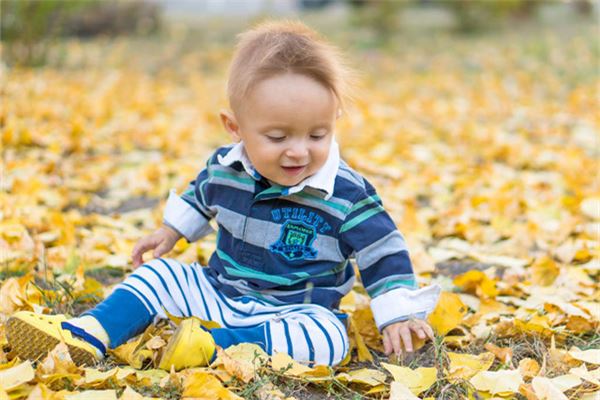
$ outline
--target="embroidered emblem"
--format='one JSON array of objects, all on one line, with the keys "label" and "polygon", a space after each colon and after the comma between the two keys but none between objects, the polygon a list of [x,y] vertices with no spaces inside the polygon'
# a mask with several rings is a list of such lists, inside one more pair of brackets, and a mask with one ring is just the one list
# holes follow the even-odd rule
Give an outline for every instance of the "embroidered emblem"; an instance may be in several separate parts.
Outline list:
[{"label": "embroidered emblem", "polygon": [[298,220],[289,220],[282,226],[279,239],[275,243],[271,244],[269,248],[271,252],[282,254],[287,260],[308,259],[312,259],[316,258],[317,250],[311,246],[317,236],[315,227]]}]

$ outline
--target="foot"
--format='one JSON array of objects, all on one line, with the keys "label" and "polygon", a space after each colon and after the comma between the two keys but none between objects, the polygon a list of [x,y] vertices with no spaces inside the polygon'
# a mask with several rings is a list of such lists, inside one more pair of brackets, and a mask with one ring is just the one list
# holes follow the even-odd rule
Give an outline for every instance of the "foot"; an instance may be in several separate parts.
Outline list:
[{"label": "foot", "polygon": [[159,369],[170,370],[172,365],[177,371],[186,368],[207,366],[212,360],[216,352],[216,348],[214,340],[211,334],[201,326],[200,322],[194,318],[189,318],[182,321],[169,341],[159,364]]},{"label": "foot", "polygon": [[68,323],[65,315],[46,315],[25,311],[21,311],[14,314],[7,322],[7,339],[12,351],[22,359],[39,360],[44,357],[62,341],[66,344],[73,362],[78,365],[92,365],[103,358],[105,350],[98,340],[99,346],[94,345],[78,336],[80,335],[93,342],[95,338],[84,331]]}]

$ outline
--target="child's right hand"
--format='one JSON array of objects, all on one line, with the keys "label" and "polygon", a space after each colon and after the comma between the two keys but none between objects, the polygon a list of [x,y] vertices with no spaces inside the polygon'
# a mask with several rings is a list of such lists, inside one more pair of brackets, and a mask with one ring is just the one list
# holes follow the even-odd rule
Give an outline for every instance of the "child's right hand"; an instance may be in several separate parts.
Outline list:
[{"label": "child's right hand", "polygon": [[164,225],[163,226],[151,234],[140,239],[133,248],[132,255],[133,265],[135,269],[143,263],[143,254],[148,251],[154,249],[153,257],[157,258],[171,250],[175,244],[182,236],[182,235],[168,226]]}]

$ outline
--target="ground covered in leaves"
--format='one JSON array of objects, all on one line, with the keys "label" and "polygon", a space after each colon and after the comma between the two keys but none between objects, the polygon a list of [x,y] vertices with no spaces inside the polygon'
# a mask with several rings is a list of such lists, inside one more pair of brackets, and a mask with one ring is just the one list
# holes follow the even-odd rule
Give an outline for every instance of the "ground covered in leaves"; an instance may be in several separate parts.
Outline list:
[{"label": "ground covered in leaves", "polygon": [[[366,72],[363,95],[337,128],[343,157],[372,181],[407,240],[420,284],[436,282],[445,288],[437,309],[429,318],[437,337],[412,356],[394,360],[383,357],[381,339],[373,323],[368,299],[359,285],[343,300],[342,308],[351,315],[352,358],[336,369],[303,367],[281,354],[269,358],[252,345],[228,348],[211,367],[169,373],[154,369],[174,326],[166,321],[115,350],[100,366],[80,368],[73,364],[60,344],[47,358],[33,362],[13,357],[5,339],[5,321],[17,310],[76,315],[102,299],[131,269],[129,255],[135,241],[158,225],[169,188],[183,189],[216,146],[228,142],[216,115],[225,104],[224,83],[231,46],[205,42],[201,46],[185,47],[181,29],[173,29],[165,38],[149,42],[127,39],[63,43],[56,49],[56,63],[40,69],[3,69],[0,117],[3,164],[0,198],[0,398],[75,399],[201,398],[205,399],[438,398],[598,399],[600,387],[600,335],[599,246],[600,216],[598,78],[599,51],[593,28],[584,24],[563,31],[537,30],[462,38],[438,35],[393,41],[384,47],[351,48],[351,58]],[[214,236],[193,245],[179,242],[172,256],[184,261],[206,261],[214,246]]]}]

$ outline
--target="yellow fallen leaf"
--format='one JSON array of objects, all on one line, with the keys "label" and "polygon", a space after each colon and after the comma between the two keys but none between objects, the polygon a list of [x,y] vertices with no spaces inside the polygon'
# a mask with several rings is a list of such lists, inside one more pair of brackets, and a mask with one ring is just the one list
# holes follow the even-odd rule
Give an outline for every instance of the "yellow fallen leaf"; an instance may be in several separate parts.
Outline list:
[{"label": "yellow fallen leaf", "polygon": [[278,371],[284,371],[285,375],[299,376],[312,370],[312,368],[301,364],[292,359],[288,354],[284,353],[275,353],[271,358],[271,366],[273,370]]},{"label": "yellow fallen leaf", "polygon": [[476,355],[461,353],[448,352],[447,354],[450,362],[449,366],[449,370],[446,377],[449,381],[453,383],[459,380],[467,380],[479,373],[483,371],[487,371],[493,363],[494,359],[494,354],[487,352]]},{"label": "yellow fallen leaf", "polygon": [[134,368],[130,367],[126,367],[122,368],[123,367],[118,367],[117,369],[116,378],[118,381],[123,380],[132,375],[136,375],[136,371]]},{"label": "yellow fallen leaf", "polygon": [[166,378],[169,374],[168,372],[160,369],[151,369],[147,370],[136,370],[135,375],[138,381],[147,382],[147,385],[159,384],[162,380]]},{"label": "yellow fallen leaf", "polygon": [[82,383],[87,384],[98,383],[102,383],[111,378],[115,376],[118,372],[118,368],[116,367],[108,371],[102,372],[95,368],[84,368],[85,377]]},{"label": "yellow fallen leaf", "polygon": [[530,316],[527,316],[527,320],[515,319],[514,322],[514,327],[516,330],[529,335],[534,334],[538,334],[548,338],[550,337],[558,331],[553,330],[548,320],[548,315],[542,315],[534,314]]},{"label": "yellow fallen leaf", "polygon": [[520,385],[524,383],[518,370],[503,370],[499,371],[484,371],[480,372],[471,378],[469,381],[477,391],[487,392],[493,395],[503,395],[518,392]]},{"label": "yellow fallen leaf", "polygon": [[350,319],[350,335],[357,350],[358,360],[360,362],[368,361],[371,362],[373,361],[373,357],[368,348],[364,342],[363,338],[356,326],[357,324],[352,316]]},{"label": "yellow fallen leaf", "polygon": [[331,380],[333,377],[333,370],[331,367],[324,365],[317,365],[309,371],[305,372],[300,375],[301,376],[312,382],[321,382]]},{"label": "yellow fallen leaf", "polygon": [[376,369],[363,368],[358,370],[354,370],[347,373],[341,373],[335,376],[337,379],[343,382],[350,383],[355,383],[362,384],[370,386],[376,386],[384,383],[387,377],[386,374]]},{"label": "yellow fallen leaf", "polygon": [[64,395],[64,400],[117,400],[116,390],[87,390],[83,391],[77,393]]},{"label": "yellow fallen leaf", "polygon": [[597,329],[598,325],[597,321],[592,321],[589,317],[587,318],[579,316],[574,316],[572,315],[568,317],[567,322],[565,326],[568,331],[574,334],[584,334],[590,332],[592,332]]},{"label": "yellow fallen leaf", "polygon": [[553,385],[558,388],[562,392],[564,392],[575,387],[580,385],[583,381],[577,376],[571,373],[563,375],[554,377],[550,379]]},{"label": "yellow fallen leaf", "polygon": [[[63,397],[61,395],[56,393],[50,389],[42,383],[38,383],[29,393],[27,399],[30,400],[52,400]],[[0,400],[4,400],[4,399],[0,393]],[[14,395],[14,392],[11,392],[11,395]]]},{"label": "yellow fallen leaf", "polygon": [[264,384],[253,393],[259,400],[286,400],[286,395],[279,389],[275,385],[270,382]]},{"label": "yellow fallen leaf", "polygon": [[499,361],[505,364],[509,364],[512,359],[513,353],[511,348],[501,348],[491,343],[486,343],[484,346],[485,349],[494,354]]},{"label": "yellow fallen leaf", "polygon": [[131,388],[131,387],[127,386],[123,392],[119,400],[144,400],[148,399],[148,398],[140,394]]},{"label": "yellow fallen leaf", "polygon": [[243,400],[242,398],[236,395],[223,386],[217,378],[209,373],[201,371],[197,371],[187,376],[184,380],[182,397],[190,397],[196,400]]},{"label": "yellow fallen leaf", "polygon": [[429,315],[428,321],[437,334],[441,336],[445,335],[460,324],[467,312],[467,308],[457,294],[448,292],[441,292],[439,300],[437,305],[433,312]]},{"label": "yellow fallen leaf", "polygon": [[567,353],[575,359],[585,362],[589,364],[600,365],[600,349],[590,349],[582,351],[577,349],[575,350],[571,350]]},{"label": "yellow fallen leaf", "polygon": [[67,345],[63,342],[61,342],[52,350],[47,354],[46,358],[42,361],[38,367],[39,371],[45,374],[63,375],[76,374],[80,374],[80,368],[73,363]]},{"label": "yellow fallen leaf", "polygon": [[600,391],[595,391],[593,392],[582,394],[579,400],[598,400],[600,397]]},{"label": "yellow fallen leaf", "polygon": [[550,379],[543,377],[535,377],[532,381],[532,386],[535,393],[539,400],[569,400],[562,392]]},{"label": "yellow fallen leaf", "polygon": [[404,367],[386,363],[381,363],[382,366],[391,373],[395,381],[401,382],[408,387],[413,394],[417,395],[431,387],[437,379],[437,368],[427,368],[423,367],[414,369],[414,370],[408,367]]},{"label": "yellow fallen leaf", "polygon": [[443,338],[443,343],[447,345],[449,348],[458,349],[463,348],[469,344],[473,340],[473,336],[469,334],[470,335],[448,335]]},{"label": "yellow fallen leaf", "polygon": [[489,278],[484,272],[477,270],[470,270],[463,274],[459,275],[454,279],[453,283],[460,288],[466,293],[476,294],[479,298],[494,298],[498,293],[495,281]]},{"label": "yellow fallen leaf", "polygon": [[393,381],[390,386],[390,395],[389,400],[421,400],[416,396],[414,395],[409,388],[402,383],[398,381]]},{"label": "yellow fallen leaf", "polygon": [[28,360],[21,363],[10,368],[0,370],[0,388],[9,391],[32,380],[35,376],[35,372],[30,361]]},{"label": "yellow fallen leaf", "polygon": [[571,368],[568,373],[575,375],[580,378],[587,381],[592,383],[597,386],[600,386],[600,369],[589,371],[586,367],[584,363],[580,366],[575,368]]},{"label": "yellow fallen leaf", "polygon": [[547,256],[545,256],[540,258],[536,259],[529,269],[531,275],[531,279],[534,284],[542,286],[549,286],[555,281],[558,276],[560,272],[559,266],[557,264],[553,259]]},{"label": "yellow fallen leaf", "polygon": [[166,346],[167,343],[159,336],[154,336],[143,345],[148,349],[152,350],[156,350],[162,347]]},{"label": "yellow fallen leaf", "polygon": [[590,197],[583,200],[580,204],[580,210],[583,214],[592,219],[596,220],[600,220],[600,197]]},{"label": "yellow fallen leaf", "polygon": [[26,292],[26,288],[29,282],[33,281],[33,275],[28,274],[18,278],[12,277],[5,280],[0,288],[0,312],[11,314],[18,310],[23,309],[26,303],[25,300],[27,297]]},{"label": "yellow fallen leaf", "polygon": [[243,343],[227,348],[226,350],[218,349],[218,355],[213,365],[223,365],[224,369],[231,375],[247,383],[255,377],[258,369],[268,361],[268,356],[257,344]]},{"label": "yellow fallen leaf", "polygon": [[14,367],[14,366],[18,365],[21,360],[17,357],[16,357],[11,360],[11,361],[0,364],[0,371]]},{"label": "yellow fallen leaf", "polygon": [[366,395],[378,394],[380,393],[388,391],[388,385],[383,384],[372,387],[367,391],[363,393]]},{"label": "yellow fallen leaf", "polygon": [[518,369],[523,377],[527,379],[530,379],[538,375],[539,371],[540,371],[540,367],[539,363],[535,360],[530,358],[524,358],[519,361]]},{"label": "yellow fallen leaf", "polygon": [[127,343],[121,345],[116,348],[108,351],[117,357],[120,360],[128,364],[136,369],[140,369],[145,361],[152,358],[153,354],[153,351],[140,346],[141,341],[142,337]]}]

